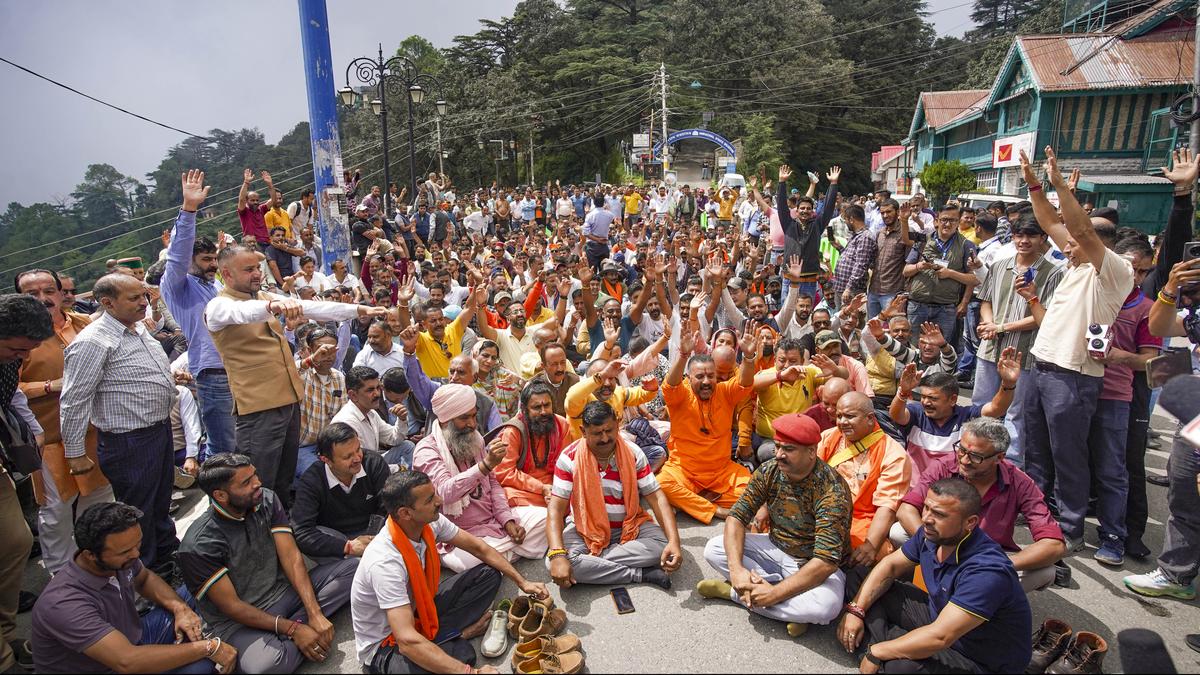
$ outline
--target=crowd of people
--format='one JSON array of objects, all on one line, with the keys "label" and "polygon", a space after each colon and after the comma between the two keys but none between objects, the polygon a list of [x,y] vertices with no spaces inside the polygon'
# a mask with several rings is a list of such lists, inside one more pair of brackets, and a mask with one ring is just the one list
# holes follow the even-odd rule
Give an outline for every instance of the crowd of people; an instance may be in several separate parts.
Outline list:
[{"label": "crowd of people", "polygon": [[[1085,517],[1100,522],[1091,557],[1109,567],[1159,554],[1156,571],[1124,578],[1133,593],[1192,599],[1200,551],[1197,439],[1180,433],[1172,440],[1166,539],[1147,542],[1146,453],[1150,413],[1160,392],[1144,372],[1172,337],[1188,343],[1186,373],[1200,338],[1200,260],[1188,253],[1198,159],[1182,149],[1163,174],[1175,184],[1174,209],[1153,243],[1107,208],[1085,209],[1049,147],[1041,172],[1021,155],[1028,201],[975,210],[954,200],[932,209],[921,194],[901,204],[885,190],[859,197],[840,193],[838,166],[800,190],[788,165],[738,187],[559,185],[457,191],[450,177],[431,173],[413,195],[343,177],[354,214],[348,259],[325,256],[311,190],[286,206],[269,173],[246,170],[237,203],[242,237],[198,235],[197,215],[210,191],[198,169],[182,176],[183,204],[158,260],[117,259],[83,299],[66,276],[35,267],[16,275],[14,294],[0,296],[0,538],[0,672],[294,672],[303,662],[325,662],[334,647],[334,613],[351,612],[357,661],[369,673],[478,672],[473,637],[493,653],[510,624],[523,641],[512,661],[517,672],[563,672],[562,611],[554,608],[545,583],[526,578],[513,563],[538,559],[553,584],[649,584],[668,590],[685,557],[677,519],[724,525],[702,552],[711,573],[694,591],[778,621],[796,638],[812,624],[830,624],[865,672],[1098,672],[1108,647],[1099,635],[1032,612],[1026,595],[1070,578],[1064,558],[1085,553]],[[51,580],[34,603],[21,596],[22,575],[33,541],[13,485],[29,477],[35,487],[37,545]],[[1200,413],[1194,375],[1169,380],[1160,402],[1184,424]],[[209,501],[185,532],[176,529],[172,492],[195,484]],[[13,617],[22,603],[33,605],[32,639],[15,636]],[[520,588],[517,601],[494,604],[503,575]]]}]

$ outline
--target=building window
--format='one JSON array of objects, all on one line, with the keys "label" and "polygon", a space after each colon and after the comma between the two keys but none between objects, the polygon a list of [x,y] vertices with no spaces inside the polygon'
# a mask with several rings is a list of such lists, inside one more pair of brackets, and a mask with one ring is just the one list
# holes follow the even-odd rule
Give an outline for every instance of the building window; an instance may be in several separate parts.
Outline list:
[{"label": "building window", "polygon": [[977,190],[982,192],[995,193],[999,193],[999,170],[995,169],[990,169],[977,172],[976,175]]},{"label": "building window", "polygon": [[1006,130],[1010,131],[1023,128],[1030,124],[1033,106],[1031,97],[1027,96],[1022,96],[1007,103],[1007,109]]}]

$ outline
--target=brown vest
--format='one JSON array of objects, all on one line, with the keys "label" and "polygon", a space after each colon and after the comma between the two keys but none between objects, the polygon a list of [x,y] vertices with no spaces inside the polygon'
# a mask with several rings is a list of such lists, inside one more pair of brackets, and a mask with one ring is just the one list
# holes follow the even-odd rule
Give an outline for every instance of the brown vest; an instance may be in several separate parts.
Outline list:
[{"label": "brown vest", "polygon": [[[225,366],[235,405],[235,414],[246,415],[298,403],[303,396],[303,385],[297,370],[294,357],[281,324],[272,315],[267,321],[248,324],[234,324],[210,333]],[[237,301],[269,299],[263,294],[254,297],[225,287],[218,294]]]}]

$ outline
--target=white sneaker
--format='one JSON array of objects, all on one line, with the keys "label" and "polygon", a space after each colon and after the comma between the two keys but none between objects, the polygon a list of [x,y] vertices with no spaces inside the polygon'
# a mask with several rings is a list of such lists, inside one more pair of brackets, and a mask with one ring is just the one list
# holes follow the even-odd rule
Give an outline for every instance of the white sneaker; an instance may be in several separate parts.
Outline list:
[{"label": "white sneaker", "polygon": [[1160,567],[1149,573],[1125,576],[1123,580],[1127,588],[1138,594],[1155,597],[1167,596],[1189,601],[1195,599],[1196,591],[1192,585],[1184,585],[1173,582],[1166,575]]},{"label": "white sneaker", "polygon": [[509,610],[512,601],[505,599],[498,602],[492,613],[492,617],[487,631],[481,643],[481,653],[488,658],[497,658],[507,650],[507,626]]}]

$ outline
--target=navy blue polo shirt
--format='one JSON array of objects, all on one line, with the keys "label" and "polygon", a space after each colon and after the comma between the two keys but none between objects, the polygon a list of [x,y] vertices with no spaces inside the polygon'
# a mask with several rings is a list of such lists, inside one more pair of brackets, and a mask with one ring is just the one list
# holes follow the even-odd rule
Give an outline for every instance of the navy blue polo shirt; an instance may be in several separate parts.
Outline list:
[{"label": "navy blue polo shirt", "polygon": [[983,620],[983,624],[962,636],[952,648],[981,666],[985,672],[1023,672],[1032,657],[1032,614],[1026,595],[1019,582],[1016,571],[1003,549],[979,528],[975,528],[958,546],[955,553],[942,562],[937,561],[937,545],[926,540],[923,529],[919,529],[901,550],[908,559],[920,565],[924,582],[928,590],[931,618],[935,620],[943,608],[950,604]]}]

